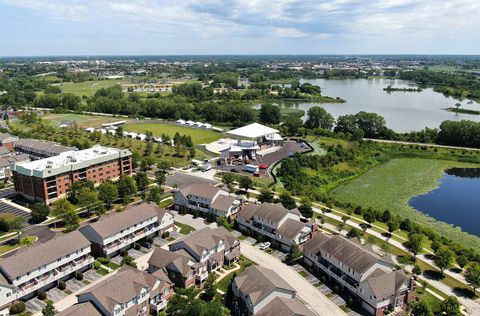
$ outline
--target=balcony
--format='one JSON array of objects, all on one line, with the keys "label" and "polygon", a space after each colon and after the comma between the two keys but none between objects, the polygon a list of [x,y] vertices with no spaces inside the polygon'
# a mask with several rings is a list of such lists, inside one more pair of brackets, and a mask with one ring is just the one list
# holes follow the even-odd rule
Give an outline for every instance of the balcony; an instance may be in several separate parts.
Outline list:
[{"label": "balcony", "polygon": [[146,227],[139,230],[119,239],[116,241],[106,246],[104,246],[104,252],[108,255],[135,242],[158,231],[159,230],[159,226],[153,226],[149,229]]},{"label": "balcony", "polygon": [[201,281],[202,281],[208,278],[208,271],[206,271],[202,273],[198,273],[195,275],[195,279]]},{"label": "balcony", "polygon": [[165,308],[166,308],[168,301],[166,300],[161,300],[157,302],[152,302],[151,300],[151,308],[157,312]]}]

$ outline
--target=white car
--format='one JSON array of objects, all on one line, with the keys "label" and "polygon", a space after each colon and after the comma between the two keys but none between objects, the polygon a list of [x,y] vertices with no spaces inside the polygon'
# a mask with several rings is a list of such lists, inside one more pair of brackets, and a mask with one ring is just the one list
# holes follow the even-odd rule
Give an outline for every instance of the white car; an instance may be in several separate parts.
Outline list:
[{"label": "white car", "polygon": [[268,249],[271,245],[271,243],[269,242],[264,242],[260,244],[260,250],[264,250]]}]

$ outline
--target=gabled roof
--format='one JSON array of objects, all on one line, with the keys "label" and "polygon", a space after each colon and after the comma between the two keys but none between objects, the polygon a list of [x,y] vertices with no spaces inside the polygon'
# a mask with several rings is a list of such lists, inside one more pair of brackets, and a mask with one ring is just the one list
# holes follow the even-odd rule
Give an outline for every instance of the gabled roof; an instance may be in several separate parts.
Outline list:
[{"label": "gabled roof", "polygon": [[76,251],[90,246],[90,242],[78,231],[74,231],[67,234],[61,234],[48,241],[41,243],[35,243],[34,245],[19,250],[14,254],[0,260],[0,268],[6,275],[6,277],[12,280],[19,276],[25,275],[28,272],[35,270],[44,265],[52,263],[57,261],[57,259],[63,257]]},{"label": "gabled roof", "polygon": [[127,206],[122,212],[112,212],[104,216],[100,220],[80,229],[81,230],[87,230],[88,227],[95,231],[98,235],[104,239],[116,234],[123,230],[143,221],[147,220],[154,217],[159,216],[165,212],[154,203],[148,202],[144,202]]},{"label": "gabled roof", "polygon": [[210,207],[221,211],[227,212],[229,209],[237,199],[233,196],[229,196],[221,194],[214,199]]},{"label": "gabled roof", "polygon": [[79,316],[77,315],[86,316],[102,316],[102,314],[97,310],[93,304],[89,302],[85,302],[85,303],[76,304],[57,314],[57,316]]},{"label": "gabled roof", "polygon": [[213,199],[215,196],[220,190],[221,189],[210,184],[204,183],[195,183],[193,184],[185,187],[180,190],[181,193],[186,197],[189,195],[193,195],[209,199]]},{"label": "gabled roof", "polygon": [[80,296],[89,293],[99,301],[108,311],[112,312],[116,304],[125,304],[137,296],[143,288],[147,288],[151,290],[155,285],[157,281],[157,278],[145,272],[138,270],[135,268],[124,265],[117,273],[95,285],[79,295]]},{"label": "gabled roof", "polygon": [[382,271],[384,273],[377,273],[376,275],[368,277],[364,282],[368,284],[376,298],[385,298],[396,295],[402,286],[409,278],[402,269],[386,273]]},{"label": "gabled roof", "polygon": [[285,217],[289,212],[289,210],[284,207],[281,203],[274,204],[268,203],[262,203],[262,204],[258,206],[255,216],[257,216],[273,222],[273,223],[277,223]]},{"label": "gabled roof", "polygon": [[287,238],[294,239],[301,231],[305,226],[306,228],[306,224],[300,221],[289,218],[276,230],[276,234],[287,237]]},{"label": "gabled roof", "polygon": [[320,250],[323,243],[329,240],[330,236],[318,231],[308,240],[303,244],[303,248],[314,254],[317,254]]},{"label": "gabled roof", "polygon": [[247,268],[235,278],[236,285],[243,295],[249,297],[253,305],[255,305],[260,302],[274,291],[280,289],[294,293],[295,291],[288,283],[272,270],[254,265]]},{"label": "gabled roof", "polygon": [[182,252],[178,251],[174,252],[166,250],[162,248],[157,247],[152,254],[148,261],[148,265],[152,265],[159,269],[163,269],[171,264],[175,266],[178,271],[184,276],[188,274],[191,268],[191,264],[190,266],[188,262],[195,263],[195,260],[191,256],[187,255]]},{"label": "gabled roof", "polygon": [[365,272],[378,262],[382,261],[391,264],[388,260],[354,242],[343,237],[339,236],[333,236],[328,240],[322,244],[321,243],[320,249],[324,251],[358,273],[362,274]]},{"label": "gabled roof", "polygon": [[317,315],[307,308],[303,302],[296,298],[295,299],[291,299],[280,297],[276,297],[255,314],[257,316],[313,316]]}]

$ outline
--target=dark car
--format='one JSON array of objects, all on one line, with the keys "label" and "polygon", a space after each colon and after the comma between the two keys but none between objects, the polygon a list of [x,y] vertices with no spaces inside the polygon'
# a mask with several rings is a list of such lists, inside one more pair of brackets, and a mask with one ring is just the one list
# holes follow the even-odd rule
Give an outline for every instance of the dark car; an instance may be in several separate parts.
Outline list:
[{"label": "dark car", "polygon": [[240,172],[235,168],[232,168],[230,171],[231,172],[236,173]]},{"label": "dark car", "polygon": [[152,244],[147,242],[143,242],[142,245],[144,248],[149,249],[152,247]]}]

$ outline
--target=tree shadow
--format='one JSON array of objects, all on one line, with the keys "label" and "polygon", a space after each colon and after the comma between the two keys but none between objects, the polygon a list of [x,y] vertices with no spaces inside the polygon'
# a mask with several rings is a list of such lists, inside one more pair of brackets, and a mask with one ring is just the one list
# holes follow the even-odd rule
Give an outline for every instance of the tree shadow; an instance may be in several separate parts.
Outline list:
[{"label": "tree shadow", "polygon": [[454,289],[453,287],[453,293],[458,296],[466,297],[467,298],[472,299],[476,298],[476,296],[472,289],[468,288],[455,287]]},{"label": "tree shadow", "polygon": [[431,280],[435,280],[437,281],[441,280],[445,277],[440,271],[434,270],[425,270],[423,274],[424,277]]}]

